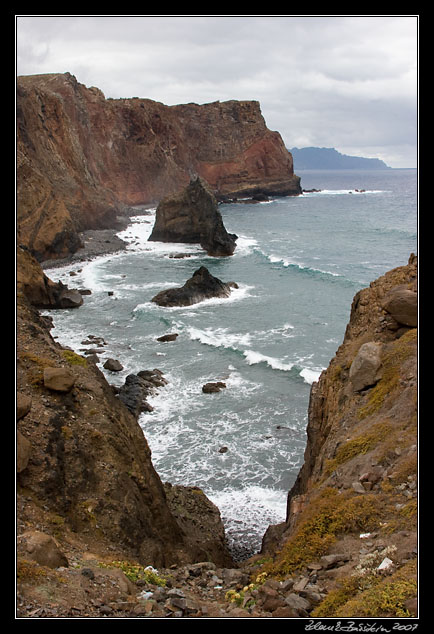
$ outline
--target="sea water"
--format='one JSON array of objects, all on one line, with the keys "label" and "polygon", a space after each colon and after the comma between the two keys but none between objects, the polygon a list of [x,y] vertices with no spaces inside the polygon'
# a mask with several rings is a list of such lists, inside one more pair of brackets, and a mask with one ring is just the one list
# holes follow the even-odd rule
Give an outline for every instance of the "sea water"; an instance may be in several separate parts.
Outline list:
[{"label": "sea water", "polygon": [[[169,383],[148,399],[154,410],[141,416],[139,421],[152,452],[153,463],[162,480],[177,484],[199,486],[221,511],[229,544],[236,556],[243,557],[258,551],[267,526],[285,520],[287,495],[304,460],[309,391],[342,342],[355,292],[392,268],[406,264],[411,253],[417,253],[417,170],[345,171],[299,171],[303,189],[321,189],[295,197],[274,198],[268,202],[227,204],[219,206],[227,230],[238,235],[235,255],[223,258],[208,257],[200,246],[147,242],[155,220],[155,210],[131,218],[131,225],[118,235],[129,244],[124,252],[45,271],[52,280],[91,290],[80,309],[45,311],[54,317],[53,337],[82,354],[88,334],[98,335],[108,342],[98,364],[110,383],[120,386],[128,374],[151,368],[161,369]],[[183,285],[202,264],[223,281],[238,283],[230,298],[211,300],[185,308],[162,308],[150,301],[162,289]],[[204,394],[201,387],[212,380],[227,384],[219,393]],[[125,369],[115,374],[102,367],[108,357],[118,359]],[[160,335],[178,333],[176,340],[164,343],[156,341]]]}]

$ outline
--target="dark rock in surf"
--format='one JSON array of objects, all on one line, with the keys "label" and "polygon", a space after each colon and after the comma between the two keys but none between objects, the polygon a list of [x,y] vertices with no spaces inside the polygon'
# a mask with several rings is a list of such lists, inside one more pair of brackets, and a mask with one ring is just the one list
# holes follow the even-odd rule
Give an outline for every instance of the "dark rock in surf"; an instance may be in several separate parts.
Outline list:
[{"label": "dark rock in surf", "polygon": [[226,384],[222,382],[210,382],[204,385],[203,384],[202,391],[204,393],[217,393],[221,391],[221,389],[226,388]]},{"label": "dark rock in surf", "polygon": [[172,333],[174,334],[169,334],[163,335],[157,338],[157,341],[160,342],[169,342],[174,341],[177,339],[178,335],[177,333]]},{"label": "dark rock in surf", "polygon": [[151,301],[163,307],[170,307],[187,306],[198,303],[207,299],[218,298],[225,298],[229,297],[231,293],[231,289],[237,287],[233,282],[225,283],[210,274],[207,268],[202,266],[194,272],[193,276],[181,287],[164,290],[157,294]]},{"label": "dark rock in surf", "polygon": [[190,182],[188,186],[179,193],[164,198],[157,207],[155,224],[149,240],[154,241],[199,244],[207,251],[208,255],[217,257],[232,255],[235,249],[237,236],[226,232],[216,199],[208,185],[202,178],[198,177]]},{"label": "dark rock in surf", "polygon": [[126,377],[124,385],[119,388],[118,393],[118,397],[137,419],[142,412],[149,412],[153,411],[152,406],[146,401],[147,397],[154,393],[157,388],[165,386],[168,382],[162,375],[161,371],[155,369],[153,370],[145,370],[141,371],[137,374],[131,374]]},{"label": "dark rock in surf", "polygon": [[122,365],[118,360],[109,358],[105,362],[103,367],[108,370],[114,372],[118,372],[123,370],[123,366]]}]

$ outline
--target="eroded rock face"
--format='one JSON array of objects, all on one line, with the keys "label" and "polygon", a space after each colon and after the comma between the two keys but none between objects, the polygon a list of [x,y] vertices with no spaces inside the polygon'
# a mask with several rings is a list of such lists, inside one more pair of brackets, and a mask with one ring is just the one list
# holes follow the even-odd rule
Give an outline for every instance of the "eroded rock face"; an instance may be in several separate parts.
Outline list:
[{"label": "eroded rock face", "polygon": [[237,236],[228,233],[224,226],[217,202],[209,186],[201,177],[191,180],[189,185],[177,194],[164,198],[157,207],[155,224],[149,240],[152,241],[190,243],[198,243],[212,256],[231,256],[235,249]]},{"label": "eroded rock face", "polygon": [[[357,293],[353,300],[350,317],[343,342],[329,366],[311,388],[308,412],[307,439],[303,465],[288,496],[286,522],[269,528],[263,542],[263,550],[279,547],[293,532],[304,513],[309,511],[309,502],[327,485],[342,492],[353,491],[360,494],[381,492],[381,480],[398,471],[412,460],[417,441],[414,423],[417,415],[417,328],[404,323],[402,305],[399,301],[401,323],[391,319],[392,299],[411,298],[406,304],[409,313],[414,315],[415,297],[414,289],[417,278],[417,257],[412,254],[407,265],[391,270]],[[381,470],[373,474],[373,465],[382,464]],[[387,449],[400,445],[396,452]]]},{"label": "eroded rock face", "polygon": [[17,85],[17,174],[18,222],[19,242],[29,247],[39,261],[64,257],[80,248],[79,231],[112,227],[126,206],[152,204],[188,185],[192,172],[205,179],[218,199],[258,194],[297,195],[301,193],[299,178],[294,175],[292,156],[286,149],[279,133],[268,130],[257,101],[235,101],[169,106],[146,99],[106,99],[99,89],[82,85],[69,73],[18,77]]},{"label": "eroded rock face", "polygon": [[83,298],[80,292],[75,289],[70,289],[60,281],[56,283],[51,280],[45,275],[36,259],[30,252],[18,246],[17,251],[17,291],[25,295],[31,304],[39,308],[77,308],[83,304]]},{"label": "eroded rock face", "polygon": [[[49,513],[55,513],[76,537],[103,549],[107,547],[121,553],[118,559],[133,560],[157,566],[203,560],[205,548],[199,543],[193,520],[181,527],[168,505],[163,485],[153,466],[147,441],[135,417],[114,393],[101,372],[93,363],[69,364],[63,349],[51,338],[46,322],[29,302],[28,297],[36,294],[19,293],[17,299],[17,387],[27,400],[17,413],[17,472],[20,510],[33,504]],[[222,546],[223,525],[214,523],[215,539],[210,526],[206,539],[206,550],[214,544],[216,553],[230,561]],[[160,373],[153,371],[139,373],[143,383],[165,385]],[[29,278],[24,270],[19,275],[20,279]],[[19,262],[20,267],[31,261],[26,259]],[[43,274],[35,277],[38,286]]]},{"label": "eroded rock face", "polygon": [[220,298],[226,298],[230,296],[234,283],[225,283],[210,274],[207,268],[202,266],[194,272],[193,276],[181,287],[164,290],[157,294],[151,301],[163,307],[187,306],[198,303],[207,299]]}]

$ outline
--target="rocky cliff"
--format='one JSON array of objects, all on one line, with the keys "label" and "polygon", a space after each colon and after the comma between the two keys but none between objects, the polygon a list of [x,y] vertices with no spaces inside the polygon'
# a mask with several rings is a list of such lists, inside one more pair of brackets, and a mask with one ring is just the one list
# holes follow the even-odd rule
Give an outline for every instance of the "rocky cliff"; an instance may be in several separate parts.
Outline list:
[{"label": "rocky cliff", "polygon": [[327,369],[312,387],[308,413],[307,444],[302,468],[288,498],[286,523],[268,528],[262,549],[272,557],[263,570],[265,576],[303,575],[308,589],[314,577],[317,588],[327,589],[327,597],[317,596],[316,606],[311,614],[318,617],[391,616],[411,616],[417,612],[417,478],[418,474],[417,375],[417,334],[418,314],[417,291],[417,258],[412,254],[407,265],[390,271],[356,294],[344,339]]},{"label": "rocky cliff", "polygon": [[260,193],[282,195],[293,195],[301,193],[298,177],[294,175],[292,158],[278,133],[267,129],[257,101],[235,101],[169,106],[146,99],[106,99],[99,89],[82,85],[69,73],[18,77],[17,83],[17,119],[18,221],[19,243],[29,247],[39,260],[62,257],[79,249],[80,241],[77,232],[86,229],[112,227],[129,206],[155,204],[163,197],[187,185],[193,175],[199,175],[207,181],[218,199]]},{"label": "rocky cliff", "polygon": [[218,510],[200,490],[190,491],[181,487],[177,497],[189,507],[188,518],[171,504],[161,481],[152,464],[150,450],[137,420],[119,399],[95,364],[56,343],[50,333],[50,322],[39,314],[32,302],[40,306],[50,306],[57,287],[42,273],[36,259],[23,251],[18,257],[20,270],[17,297],[17,451],[19,534],[23,534],[31,528],[60,535],[69,546],[86,543],[85,550],[95,548],[97,552],[118,552],[118,558],[139,560],[145,565],[167,565],[212,559],[215,563],[228,564],[231,560],[224,542],[224,532]]},{"label": "rocky cliff", "polygon": [[[17,448],[18,608],[20,616],[77,617],[254,617],[302,618],[405,617],[417,615],[417,495],[418,457],[417,412],[417,258],[412,255],[407,265],[389,272],[355,295],[344,341],[311,391],[304,464],[289,495],[286,522],[269,528],[264,538],[262,553],[234,568],[224,544],[224,533],[218,510],[198,488],[163,485],[153,467],[148,445],[134,417],[91,362],[56,344],[50,334],[48,321],[37,312],[31,302],[49,306],[58,289],[44,275],[35,259],[25,251],[19,253],[17,367]],[[150,564],[160,567],[160,572],[145,568]]]}]

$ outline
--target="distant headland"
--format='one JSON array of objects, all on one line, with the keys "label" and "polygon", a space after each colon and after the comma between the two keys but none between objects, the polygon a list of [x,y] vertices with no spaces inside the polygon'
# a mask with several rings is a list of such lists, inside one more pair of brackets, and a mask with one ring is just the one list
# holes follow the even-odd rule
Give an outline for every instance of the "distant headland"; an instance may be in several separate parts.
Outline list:
[{"label": "distant headland", "polygon": [[293,148],[289,150],[293,157],[294,166],[296,170],[311,169],[391,169],[388,165],[378,158],[366,158],[355,156],[351,156],[342,154],[333,148],[306,147],[304,148]]}]

